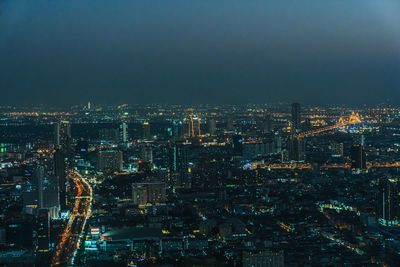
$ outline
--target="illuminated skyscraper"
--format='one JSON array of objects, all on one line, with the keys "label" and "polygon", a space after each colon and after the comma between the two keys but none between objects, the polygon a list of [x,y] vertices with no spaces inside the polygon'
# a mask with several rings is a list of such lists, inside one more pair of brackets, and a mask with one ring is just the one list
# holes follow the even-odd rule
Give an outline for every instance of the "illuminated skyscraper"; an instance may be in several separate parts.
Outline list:
[{"label": "illuminated skyscraper", "polygon": [[189,154],[189,145],[184,143],[176,143],[171,147],[170,154],[170,168],[169,166],[171,176],[172,184],[176,186],[184,186],[190,184],[189,173],[189,162],[188,158]]},{"label": "illuminated skyscraper", "polygon": [[150,123],[148,121],[144,121],[142,126],[143,132],[143,139],[145,140],[149,140],[153,139],[151,137],[151,132]]},{"label": "illuminated skyscraper", "polygon": [[149,144],[143,144],[141,147],[141,158],[143,162],[148,163],[153,163],[153,150],[151,145]]},{"label": "illuminated skyscraper", "polygon": [[183,121],[178,120],[174,120],[172,126],[172,137],[175,137],[173,138],[178,139],[184,137],[184,126],[182,122]]},{"label": "illuminated skyscraper", "polygon": [[122,152],[118,150],[102,150],[98,152],[97,159],[97,169],[106,173],[108,173],[117,172],[122,170],[123,158]]},{"label": "illuminated skyscraper", "polygon": [[288,143],[289,151],[289,160],[294,161],[304,161],[305,159],[305,152],[304,141],[298,137],[292,136],[289,138],[289,145]]},{"label": "illuminated skyscraper", "polygon": [[59,150],[56,150],[53,156],[54,166],[54,174],[58,181],[59,191],[59,201],[61,210],[66,210],[67,208],[67,199],[66,188],[67,168],[66,155],[62,150],[58,149]]},{"label": "illuminated skyscraper", "polygon": [[331,153],[332,156],[335,157],[343,157],[344,153],[344,147],[343,143],[331,143],[330,147]]},{"label": "illuminated skyscraper", "polygon": [[379,212],[380,222],[385,225],[394,225],[400,222],[400,179],[396,178],[389,178],[391,179],[386,179],[382,181],[380,185],[379,208]]},{"label": "illuminated skyscraper", "polygon": [[201,120],[199,116],[191,111],[190,112],[186,118],[187,131],[186,134],[187,137],[193,137],[200,136],[201,134]]},{"label": "illuminated skyscraper", "polygon": [[107,128],[103,129],[100,129],[99,132],[99,138],[101,142],[111,142],[115,144],[119,143],[120,139],[120,133],[118,129],[116,128]]},{"label": "illuminated skyscraper", "polygon": [[37,236],[37,251],[40,252],[47,252],[49,251],[50,239],[50,222],[49,211],[46,209],[40,209],[38,212],[36,224],[37,224],[36,230]]},{"label": "illuminated skyscraper", "polygon": [[363,170],[361,169],[366,169],[366,154],[364,148],[364,146],[360,144],[356,144],[351,147],[351,165],[353,169],[358,169]]},{"label": "illuminated skyscraper", "polygon": [[120,133],[121,137],[120,139],[123,144],[126,144],[128,141],[128,127],[127,123],[123,122],[122,124],[121,122],[120,129]]},{"label": "illuminated skyscraper", "polygon": [[273,126],[272,115],[270,114],[266,114],[263,119],[262,122],[262,132],[265,133],[271,133],[273,130]]},{"label": "illuminated skyscraper", "polygon": [[165,183],[159,182],[154,182],[150,183],[133,183],[132,186],[132,197],[134,204],[138,205],[155,204],[164,203],[166,200],[166,188]]},{"label": "illuminated skyscraper", "polygon": [[69,152],[71,148],[71,126],[69,122],[67,121],[61,121],[61,122],[54,124],[54,145],[55,149],[60,149]]},{"label": "illuminated skyscraper", "polygon": [[216,131],[216,120],[213,118],[209,118],[207,123],[208,125],[208,132],[211,136],[215,135]]},{"label": "illuminated skyscraper", "polygon": [[234,119],[232,115],[228,115],[226,118],[226,131],[229,132],[234,132],[235,130]]},{"label": "illuminated skyscraper", "polygon": [[243,141],[244,141],[242,136],[240,135],[234,135],[232,139],[233,156],[236,157],[242,157],[243,155]]},{"label": "illuminated skyscraper", "polygon": [[301,105],[298,103],[293,103],[291,106],[291,120],[293,132],[297,132],[300,131],[301,125]]}]

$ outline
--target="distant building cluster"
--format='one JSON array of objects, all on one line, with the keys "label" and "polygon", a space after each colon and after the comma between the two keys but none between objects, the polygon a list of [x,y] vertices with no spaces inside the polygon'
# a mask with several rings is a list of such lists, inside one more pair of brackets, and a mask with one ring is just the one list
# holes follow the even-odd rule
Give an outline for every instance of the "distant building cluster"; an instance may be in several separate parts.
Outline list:
[{"label": "distant building cluster", "polygon": [[171,105],[103,106],[91,103],[63,110],[41,107],[32,108],[0,107],[0,265],[11,266],[207,266],[279,267],[284,266],[397,266],[400,261],[398,235],[400,224],[400,147],[398,137],[400,133],[400,108],[385,106],[353,108],[340,106],[315,106],[285,103],[237,106],[201,105],[189,106]]}]

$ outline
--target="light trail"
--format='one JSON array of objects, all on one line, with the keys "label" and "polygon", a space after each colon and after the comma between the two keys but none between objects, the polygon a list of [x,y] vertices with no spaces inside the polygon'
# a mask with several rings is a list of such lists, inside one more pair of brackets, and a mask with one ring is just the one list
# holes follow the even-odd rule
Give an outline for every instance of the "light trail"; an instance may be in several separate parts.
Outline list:
[{"label": "light trail", "polygon": [[81,242],[82,233],[85,228],[87,221],[91,214],[91,207],[93,195],[91,186],[80,174],[75,171],[71,171],[69,175],[72,181],[74,182],[76,190],[76,195],[75,200],[71,214],[67,224],[62,233],[51,263],[52,266],[57,266],[63,264],[67,264],[73,261],[74,256],[76,255],[76,251],[79,247]]}]

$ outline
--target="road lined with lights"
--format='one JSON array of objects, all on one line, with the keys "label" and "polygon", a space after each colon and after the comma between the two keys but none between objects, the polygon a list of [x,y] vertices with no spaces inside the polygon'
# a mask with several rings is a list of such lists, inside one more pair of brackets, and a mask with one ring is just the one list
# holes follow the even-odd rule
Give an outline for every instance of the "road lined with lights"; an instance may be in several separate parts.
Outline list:
[{"label": "road lined with lights", "polygon": [[52,266],[57,266],[63,264],[70,264],[73,260],[76,251],[80,245],[83,231],[85,228],[86,223],[91,214],[92,194],[92,189],[89,183],[76,171],[71,171],[69,174],[70,179],[74,184],[76,191],[76,195],[74,205],[69,220],[62,233],[58,244],[51,263]]}]

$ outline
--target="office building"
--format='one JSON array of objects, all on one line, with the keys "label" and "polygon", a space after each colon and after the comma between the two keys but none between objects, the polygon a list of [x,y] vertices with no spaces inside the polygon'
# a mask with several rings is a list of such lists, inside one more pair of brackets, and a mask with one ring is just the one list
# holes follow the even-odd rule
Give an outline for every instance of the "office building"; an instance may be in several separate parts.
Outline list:
[{"label": "office building", "polygon": [[86,140],[81,139],[77,141],[76,149],[76,153],[83,159],[87,159],[89,147],[88,141]]},{"label": "office building", "polygon": [[270,114],[266,114],[263,119],[262,122],[262,132],[265,133],[271,133],[273,130],[273,122],[272,115]]},{"label": "office building", "polygon": [[184,137],[184,126],[182,121],[178,120],[174,120],[172,124],[172,130],[171,134],[174,139],[179,139]]},{"label": "office building", "polygon": [[208,125],[208,132],[210,136],[214,136],[216,133],[216,120],[213,118],[209,118],[207,123]]},{"label": "office building", "polygon": [[128,127],[127,123],[124,122],[120,124],[120,134],[121,138],[120,139],[123,144],[126,144],[128,141]]},{"label": "office building", "polygon": [[303,139],[298,138],[293,136],[292,135],[289,139],[289,145],[288,143],[289,149],[289,160],[294,161],[304,161],[305,159],[305,145]]},{"label": "office building", "polygon": [[65,153],[61,150],[56,150],[54,154],[53,153],[54,169],[54,173],[56,178],[58,182],[59,192],[59,197],[60,209],[62,210],[66,210],[67,208],[67,195],[66,191],[67,191],[66,185],[67,181],[67,161]]},{"label": "office building", "polygon": [[233,115],[229,115],[226,117],[225,130],[228,132],[234,132],[235,130],[235,124],[234,120]]},{"label": "office building", "polygon": [[344,147],[343,143],[331,143],[330,148],[331,153],[332,157],[343,157],[344,153]]},{"label": "office building", "polygon": [[232,138],[232,142],[233,156],[235,157],[239,157],[243,156],[243,144],[244,140],[242,136],[240,135],[234,135]]},{"label": "office building", "polygon": [[191,112],[187,115],[186,120],[186,137],[193,138],[201,135],[201,120],[199,115],[192,112]]},{"label": "office building", "polygon": [[356,144],[351,147],[351,166],[353,169],[357,169],[361,170],[366,169],[366,154],[364,148],[361,144]]},{"label": "office building", "polygon": [[100,129],[99,132],[99,140],[102,142],[109,142],[115,144],[119,143],[120,139],[120,133],[118,129],[116,128],[109,128],[111,129],[105,128],[107,129]]},{"label": "office building", "polygon": [[144,121],[142,127],[142,131],[143,135],[142,135],[144,140],[150,140],[152,139],[151,132],[151,127],[149,121]]},{"label": "office building", "polygon": [[107,173],[117,172],[122,170],[123,158],[122,151],[116,150],[102,150],[98,152],[97,157],[97,169],[100,171]]},{"label": "office building", "polygon": [[292,128],[293,132],[297,132],[300,131],[301,127],[301,105],[298,103],[293,103],[291,106],[291,120]]},{"label": "office building", "polygon": [[166,188],[165,183],[159,182],[154,182],[150,183],[133,183],[132,186],[132,198],[135,205],[157,204],[164,203],[165,203],[166,199]]},{"label": "office building", "polygon": [[67,152],[70,152],[72,140],[71,137],[71,124],[67,121],[60,121],[62,122],[55,123],[54,126],[54,145],[55,149],[60,149]]},{"label": "office building", "polygon": [[175,186],[181,186],[186,187],[190,185],[189,172],[189,160],[188,162],[189,146],[191,145],[184,143],[175,143],[170,150],[170,167],[169,167],[171,179],[171,184]]},{"label": "office building", "polygon": [[379,207],[379,220],[381,224],[386,225],[397,225],[400,221],[400,178],[388,178],[390,179],[385,179],[381,182],[380,186]]},{"label": "office building", "polygon": [[50,239],[50,220],[49,211],[46,209],[39,209],[38,211],[36,227],[37,239],[37,252],[41,252],[42,253],[47,252],[49,251]]},{"label": "office building", "polygon": [[141,158],[143,162],[149,163],[153,163],[153,149],[151,145],[149,144],[142,144],[141,147]]}]

